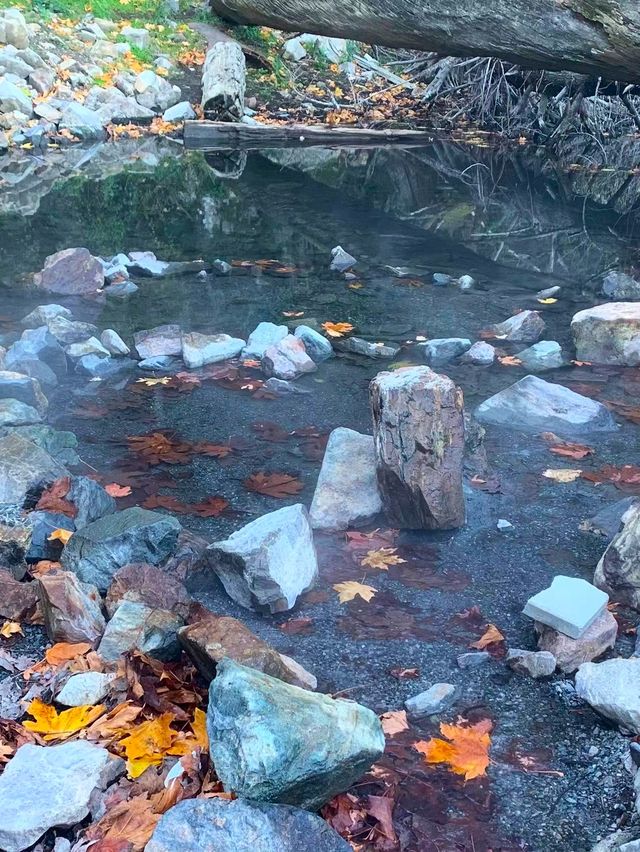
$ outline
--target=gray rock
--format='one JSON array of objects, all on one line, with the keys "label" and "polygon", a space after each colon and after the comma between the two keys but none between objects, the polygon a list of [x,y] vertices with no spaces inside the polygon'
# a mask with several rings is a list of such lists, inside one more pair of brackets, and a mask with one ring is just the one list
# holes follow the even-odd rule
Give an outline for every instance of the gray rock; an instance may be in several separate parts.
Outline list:
[{"label": "gray rock", "polygon": [[633,657],[629,659],[617,658],[598,663],[587,662],[581,665],[576,675],[575,685],[578,696],[589,703],[596,711],[636,734],[640,734],[640,658]]},{"label": "gray rock", "polygon": [[561,290],[561,286],[555,285],[548,288],[543,289],[539,291],[535,294],[536,298],[541,299],[545,299],[555,297]]},{"label": "gray rock", "polygon": [[61,550],[61,543],[47,540],[56,529],[63,529],[73,532],[75,531],[75,525],[72,519],[65,515],[58,512],[34,511],[29,513],[29,524],[31,531],[31,541],[25,557],[26,561],[33,563],[43,559],[57,560]]},{"label": "gray rock", "polygon": [[288,328],[284,325],[278,325],[268,322],[261,322],[249,336],[245,347],[242,352],[242,357],[250,359],[262,359],[266,351],[269,347],[277,344],[288,336]]},{"label": "gray rock", "polygon": [[313,586],[317,578],[317,561],[312,532],[307,511],[303,505],[297,504],[264,515],[235,532],[226,540],[211,545],[207,551],[212,566],[230,596],[243,607],[273,613],[291,609],[299,596]]},{"label": "gray rock", "polygon": [[541,341],[518,353],[516,357],[522,361],[524,367],[533,372],[548,370],[557,368],[563,366],[565,361],[560,344],[555,341]]},{"label": "gray rock", "polygon": [[52,318],[47,321],[47,326],[50,333],[55,339],[60,344],[68,345],[85,341],[89,338],[97,337],[99,333],[98,328],[92,324],[78,321],[74,321],[62,316],[58,316]]},{"label": "gray rock", "polygon": [[48,322],[56,317],[60,316],[71,320],[72,314],[70,310],[58,304],[48,304],[46,305],[41,305],[37,307],[22,319],[20,324],[27,329],[33,329],[48,325]]},{"label": "gray rock", "polygon": [[69,101],[61,110],[61,118],[58,125],[60,130],[67,130],[72,134],[83,141],[101,140],[105,138],[104,126],[107,122],[96,112],[89,109],[77,101]]},{"label": "gray rock", "polygon": [[144,277],[163,277],[166,273],[169,267],[169,263],[158,259],[152,251],[130,252],[127,265],[132,273]]},{"label": "gray rock", "polygon": [[58,378],[51,368],[44,362],[32,359],[26,359],[20,362],[19,368],[19,372],[32,378],[37,380],[45,391],[55,388],[58,384]]},{"label": "gray rock", "polygon": [[34,114],[48,123],[53,124],[57,124],[61,117],[61,111],[51,106],[49,103],[43,102],[34,105]]},{"label": "gray rock", "polygon": [[56,697],[56,702],[67,707],[76,707],[86,705],[98,705],[109,693],[111,683],[118,677],[115,673],[106,673],[94,671],[89,671],[73,675],[68,679]]},{"label": "gray rock", "polygon": [[196,118],[196,114],[189,101],[182,101],[168,108],[163,114],[163,120],[172,123],[192,120]]},{"label": "gray rock", "polygon": [[57,745],[39,746],[28,743],[21,746],[6,766],[0,780],[0,847],[7,852],[21,852],[34,844],[50,827],[69,828],[77,825],[88,815],[90,799],[96,789],[102,789],[111,771],[109,765],[114,760],[105,749],[82,740],[77,740]]},{"label": "gray rock", "polygon": [[214,270],[219,274],[223,275],[227,275],[231,273],[233,268],[230,264],[220,259],[216,259],[213,264]]},{"label": "gray rock", "polygon": [[74,520],[78,529],[116,511],[116,500],[106,492],[100,484],[91,478],[82,476],[73,476],[70,481],[70,487],[66,497],[78,509]]},{"label": "gray rock", "polygon": [[481,403],[475,411],[475,418],[483,423],[530,432],[551,431],[561,436],[570,438],[603,431],[615,431],[617,427],[609,410],[601,404],[560,385],[547,382],[540,378],[529,375]]},{"label": "gray rock", "polygon": [[587,361],[597,364],[609,364],[625,366],[637,366],[640,362],[640,304],[633,302],[611,302],[578,312],[572,319],[571,328],[576,348],[576,356],[578,360]]},{"label": "gray rock", "polygon": [[525,310],[511,317],[502,323],[494,325],[492,329],[498,338],[511,341],[528,342],[532,343],[540,339],[546,328],[545,323],[537,311]]},{"label": "gray rock", "polygon": [[262,368],[265,375],[286,380],[293,380],[304,374],[314,372],[317,368],[316,364],[306,352],[304,344],[301,340],[289,334],[277,343],[267,348],[262,359]]},{"label": "gray rock", "polygon": [[294,61],[299,62],[307,56],[307,53],[298,36],[287,40],[283,46],[283,53],[285,58]]},{"label": "gray rock", "polygon": [[188,369],[196,369],[206,365],[230,359],[238,356],[247,343],[240,338],[234,338],[227,334],[207,335],[195,332],[182,335],[182,358]]},{"label": "gray rock", "polygon": [[446,286],[450,284],[454,280],[451,275],[443,273],[434,273],[432,277],[432,281],[435,286]]},{"label": "gray rock", "polygon": [[72,432],[64,431],[58,431],[45,424],[40,425],[6,428],[0,427],[0,437],[4,437],[9,434],[15,434],[42,449],[62,465],[74,465],[79,463],[79,459],[75,450],[78,444],[77,438]]},{"label": "gray rock", "polygon": [[638,503],[638,497],[630,496],[607,506],[591,518],[580,525],[581,529],[601,535],[609,542],[614,538],[616,534],[620,531],[623,517],[629,508]]},{"label": "gray rock", "polygon": [[390,524],[409,529],[453,529],[465,524],[465,508],[462,483],[464,444],[463,393],[449,378],[435,373],[428,367],[419,366],[396,371],[379,373],[371,383],[370,388],[378,481],[384,509]]},{"label": "gray rock", "polygon": [[42,418],[38,411],[34,408],[20,401],[13,399],[0,399],[0,427],[7,426],[12,426],[33,425],[41,422]]},{"label": "gray rock", "polygon": [[127,299],[136,293],[140,289],[137,285],[130,281],[125,281],[112,284],[106,288],[104,292],[107,299],[117,300],[119,301]]},{"label": "gray rock", "polygon": [[305,325],[295,327],[294,336],[302,341],[308,356],[316,363],[320,363],[332,357],[333,355],[333,348],[329,340],[313,328]]},{"label": "gray rock", "polygon": [[20,50],[28,48],[29,44],[29,30],[24,16],[20,10],[16,8],[0,9],[0,44],[7,44],[12,45]]},{"label": "gray rock", "polygon": [[71,361],[75,362],[84,357],[90,355],[94,355],[100,358],[109,358],[111,353],[104,347],[96,337],[91,337],[84,341],[71,344],[65,347],[65,352],[67,356]]},{"label": "gray rock", "polygon": [[421,350],[426,364],[433,366],[441,366],[448,363],[471,348],[471,340],[460,338],[446,338],[444,339],[433,339],[426,342],[418,344],[418,348]]},{"label": "gray rock", "polygon": [[609,298],[615,301],[636,301],[640,300],[640,281],[623,272],[615,271],[611,271],[604,277],[602,288],[602,293]]},{"label": "gray rock", "polygon": [[182,333],[179,325],[163,325],[149,330],[141,331],[134,333],[134,345],[140,359],[144,360],[160,356],[180,356],[182,352]]},{"label": "gray rock", "polygon": [[134,97],[129,97],[115,87],[103,88],[95,85],[90,90],[84,102],[85,106],[95,112],[102,125],[110,123],[114,118],[123,119],[151,118],[155,115],[153,111],[140,105]]},{"label": "gray rock", "polygon": [[346,39],[324,36],[311,33],[304,33],[299,36],[301,43],[307,47],[311,45],[325,57],[329,62],[336,63],[343,63],[348,52]]},{"label": "gray rock", "polygon": [[95,586],[80,582],[76,575],[71,572],[56,570],[42,575],[38,581],[38,592],[44,619],[45,629],[51,642],[69,642],[74,643],[87,642],[95,647],[104,632],[106,624],[102,611],[102,600]]},{"label": "gray rock", "polygon": [[212,760],[224,787],[252,800],[286,803],[316,809],[360,778],[384,751],[384,735],[378,718],[371,710],[358,704],[303,690],[224,658],[218,666],[217,675],[210,688],[207,722]]},{"label": "gray rock", "polygon": [[28,117],[31,117],[33,110],[33,104],[31,99],[20,87],[6,79],[0,79],[0,112],[6,113],[15,110],[20,111]]},{"label": "gray rock", "polygon": [[483,341],[478,341],[471,346],[460,358],[460,363],[466,363],[478,366],[488,366],[494,364],[496,357],[496,352],[495,347],[488,343]]},{"label": "gray rock", "polygon": [[314,849],[320,852],[349,852],[351,847],[320,817],[307,811],[285,805],[277,805],[238,799],[231,801],[220,799],[193,799],[179,803],[163,815],[145,848],[146,852],[215,852],[240,852],[250,842],[252,852],[301,852]]},{"label": "gray rock", "polygon": [[177,632],[184,624],[184,620],[178,615],[165,610],[151,608],[139,603],[125,600],[119,605],[107,626],[98,647],[98,653],[104,661],[112,662],[128,651],[137,649],[157,659],[169,661],[178,659],[181,653]]},{"label": "gray rock", "polygon": [[141,360],[137,364],[139,370],[150,372],[160,371],[167,372],[177,372],[182,368],[183,364],[182,359],[178,360],[175,356],[166,355],[164,356],[155,356]]},{"label": "gray rock", "polygon": [[378,342],[376,343],[370,342],[358,337],[352,336],[352,337],[337,339],[333,341],[333,347],[338,350],[376,359],[386,360],[395,357],[400,350],[400,347],[389,346]]},{"label": "gray rock", "polygon": [[128,356],[130,353],[130,349],[122,339],[118,333],[112,329],[105,329],[100,336],[100,342],[112,356]]},{"label": "gray rock", "polygon": [[144,604],[151,609],[164,609],[175,613],[186,619],[189,615],[190,607],[192,600],[184,585],[170,568],[160,568],[144,563],[134,563],[125,566],[117,571],[105,597],[105,607],[111,617],[123,600]]},{"label": "gray rock", "polygon": [[8,350],[5,357],[5,369],[20,371],[20,366],[28,361],[40,361],[49,366],[57,376],[61,377],[66,374],[66,357],[62,347],[45,325],[37,328],[27,329],[23,332],[20,339],[14,343]]},{"label": "gray rock", "polygon": [[507,666],[517,672],[523,674],[527,674],[536,679],[542,677],[549,677],[554,673],[557,664],[555,656],[550,651],[539,651],[537,652],[521,649],[510,648],[507,653],[506,661]]},{"label": "gray rock", "polygon": [[56,78],[55,72],[48,68],[36,68],[38,69],[31,70],[28,77],[29,84],[38,94],[43,95],[49,92],[52,88],[55,82]]},{"label": "gray rock", "polygon": [[357,264],[357,260],[340,246],[336,246],[331,250],[332,260],[330,264],[330,270],[342,273],[346,272]]},{"label": "gray rock", "polygon": [[551,586],[531,597],[527,602],[523,611],[526,616],[560,631],[570,637],[576,639],[581,637],[587,629],[604,611],[608,602],[608,595],[583,579],[559,575],[554,577]]},{"label": "gray rock", "polygon": [[42,415],[46,414],[48,407],[48,402],[41,389],[38,381],[28,376],[9,370],[0,370],[0,399],[10,399],[17,400],[36,409]]},{"label": "gray rock", "polygon": [[372,518],[382,510],[382,503],[378,487],[373,437],[340,427],[332,431],[327,445],[310,510],[310,522],[313,529],[342,530]]},{"label": "gray rock", "polygon": [[404,705],[407,712],[410,718],[418,718],[431,715],[440,714],[451,706],[456,699],[458,690],[454,685],[447,683],[436,683],[425,691],[407,700]]},{"label": "gray rock", "polygon": [[594,584],[615,598],[614,599],[638,609],[640,608],[640,503],[635,503],[627,509],[621,520],[623,528],[616,534],[598,563],[595,571]]},{"label": "gray rock", "polygon": [[65,295],[81,295],[95,292],[104,285],[104,275],[102,266],[99,260],[91,255],[86,248],[69,248],[46,258],[44,269],[33,277],[35,286],[45,291]]},{"label": "gray rock", "polygon": [[150,46],[151,37],[149,31],[143,28],[137,28],[130,26],[125,26],[120,32],[121,36],[134,46],[144,49]]},{"label": "gray rock", "polygon": [[179,88],[170,84],[167,80],[150,70],[146,70],[137,76],[134,84],[135,96],[139,104],[150,109],[163,112],[180,101],[181,93]]},{"label": "gray rock", "polygon": [[550,627],[539,622],[534,622],[534,628],[538,637],[538,648],[552,653],[556,659],[558,668],[565,673],[572,673],[582,664],[598,658],[606,651],[614,646],[617,637],[618,627],[617,621],[611,612],[606,609],[594,621],[578,639],[574,639]]},{"label": "gray rock", "polygon": [[138,363],[128,358],[106,358],[94,353],[82,356],[78,359],[75,365],[75,372],[81,375],[89,376],[95,378],[105,379],[135,369]]},{"label": "gray rock", "polygon": [[82,581],[94,584],[103,592],[107,589],[116,571],[128,563],[145,562],[155,565],[160,564],[174,552],[180,527],[179,521],[171,517],[135,507],[102,518],[84,527],[75,534],[65,547],[61,559],[64,568],[74,572]]},{"label": "gray rock", "polygon": [[11,46],[0,48],[0,71],[5,78],[16,84],[19,88],[26,87],[25,81],[29,75],[33,70],[31,66],[18,56],[15,48]]},{"label": "gray rock", "polygon": [[456,657],[457,664],[461,669],[474,668],[478,667],[490,661],[491,655],[485,651],[479,651],[477,652],[466,652],[459,655]]},{"label": "gray rock", "polygon": [[277,396],[288,396],[294,394],[303,395],[311,393],[309,389],[300,387],[291,382],[271,377],[264,384],[264,390],[274,394]]}]

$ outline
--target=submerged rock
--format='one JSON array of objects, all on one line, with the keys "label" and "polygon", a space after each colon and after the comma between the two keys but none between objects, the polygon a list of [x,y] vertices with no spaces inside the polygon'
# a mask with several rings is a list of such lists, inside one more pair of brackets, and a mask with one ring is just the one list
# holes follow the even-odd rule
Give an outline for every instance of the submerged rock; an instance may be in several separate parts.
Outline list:
[{"label": "submerged rock", "polygon": [[104,285],[104,274],[102,265],[98,259],[92,256],[86,248],[71,248],[59,252],[46,258],[43,270],[34,276],[34,282],[35,286],[45,291],[65,295],[81,295],[95,292]]},{"label": "submerged rock", "polygon": [[230,597],[245,608],[273,613],[287,611],[294,606],[298,597],[313,586],[317,577],[317,560],[308,513],[303,504],[296,504],[264,515],[233,533],[228,539],[211,545],[207,552],[211,566],[220,579]]},{"label": "submerged rock", "polygon": [[384,508],[389,522],[401,528],[428,529],[450,529],[462,526],[465,520],[465,509],[462,485],[464,444],[463,399],[462,392],[449,378],[437,374],[427,367],[412,367],[392,372],[381,372],[370,384],[378,481]]},{"label": "submerged rock", "polygon": [[79,321],[75,321],[59,315],[47,321],[47,327],[49,331],[59,344],[66,344],[80,343],[90,338],[94,338],[99,334],[98,329],[94,324]]},{"label": "submerged rock", "polygon": [[11,399],[19,401],[35,409],[42,415],[46,414],[48,407],[48,402],[37,380],[23,374],[7,370],[0,370],[0,399]]},{"label": "submerged rock", "polygon": [[61,316],[71,320],[72,312],[67,308],[57,304],[48,304],[38,306],[21,320],[21,326],[29,330],[48,325],[48,322],[56,317]]},{"label": "submerged rock", "polygon": [[598,712],[636,734],[640,734],[640,659],[633,657],[629,659],[617,658],[598,663],[584,663],[579,669],[575,679],[576,691],[580,698],[586,701]]},{"label": "submerged rock", "polygon": [[182,354],[183,360],[188,369],[194,369],[236,357],[246,345],[244,339],[234,338],[227,334],[206,335],[195,332],[182,335]]},{"label": "submerged rock", "polygon": [[97,482],[89,477],[75,476],[70,479],[70,487],[66,497],[76,507],[75,523],[77,528],[80,529],[90,523],[115,512],[117,507],[115,499]]},{"label": "submerged rock", "polygon": [[251,852],[303,852],[310,849],[319,852],[350,852],[351,847],[320,817],[308,811],[284,805],[277,805],[238,799],[231,801],[216,799],[193,799],[180,802],[163,815],[145,848],[146,852],[215,852],[239,852],[250,843]]},{"label": "submerged rock", "polygon": [[475,411],[475,416],[481,423],[502,426],[528,432],[551,431],[563,437],[573,437],[601,431],[615,431],[617,427],[609,410],[601,404],[560,385],[551,383],[535,376],[529,375],[481,403]]},{"label": "submerged rock", "polygon": [[111,329],[105,329],[100,336],[100,342],[112,356],[128,356],[130,353],[130,349],[115,330]]},{"label": "submerged rock", "polygon": [[42,419],[40,413],[34,408],[24,403],[14,399],[0,399],[0,427],[6,427],[39,424]]},{"label": "submerged rock", "polygon": [[96,337],[91,337],[81,342],[71,344],[65,347],[65,353],[70,360],[75,362],[86,356],[94,355],[104,359],[109,359],[110,355],[109,351],[104,347]]},{"label": "submerged rock", "polygon": [[510,341],[529,342],[535,342],[541,337],[546,328],[546,324],[537,311],[525,310],[492,327],[492,331],[501,339],[505,339]]},{"label": "submerged rock", "polygon": [[616,600],[640,610],[640,503],[634,503],[627,510],[621,519],[622,527],[612,540],[596,567],[594,578],[595,585],[607,592]]},{"label": "submerged rock", "polygon": [[61,559],[64,568],[74,572],[82,581],[92,583],[101,591],[106,591],[117,570],[125,565],[136,562],[146,562],[156,565],[161,563],[174,552],[180,528],[179,522],[170,516],[135,507],[104,517],[85,526],[74,535],[65,547]]},{"label": "submerged rock", "polygon": [[332,259],[330,265],[330,270],[342,273],[349,270],[357,264],[357,260],[340,246],[338,245],[331,250]]},{"label": "submerged rock", "polygon": [[609,364],[625,366],[637,366],[640,362],[640,304],[632,302],[611,302],[578,312],[572,319],[571,328],[575,343],[577,359],[598,364]]},{"label": "submerged rock", "polygon": [[367,357],[384,360],[394,358],[400,350],[400,347],[390,346],[384,344],[380,342],[370,342],[358,337],[353,336],[346,338],[338,339],[334,340],[333,345],[337,350]]},{"label": "submerged rock", "polygon": [[341,530],[372,518],[382,510],[382,501],[378,487],[373,437],[342,427],[332,430],[327,445],[310,510],[311,525],[314,529]]},{"label": "submerged rock", "polygon": [[59,377],[64,376],[68,370],[64,351],[55,336],[51,334],[47,326],[42,326],[34,329],[26,329],[22,334],[20,339],[13,344],[7,351],[4,362],[4,369],[22,372],[25,362],[38,361],[46,365]]},{"label": "submerged rock", "polygon": [[118,607],[108,623],[98,647],[98,654],[106,661],[115,661],[126,652],[137,649],[154,658],[166,661],[177,660],[181,654],[177,635],[179,630],[184,624],[184,620],[178,615],[165,610],[151,608],[139,603],[125,600]]},{"label": "submerged rock", "polygon": [[217,675],[210,688],[207,721],[211,755],[217,774],[225,789],[254,800],[285,803],[316,810],[339,792],[349,788],[382,754],[385,746],[384,735],[378,718],[371,710],[356,703],[305,691],[226,659],[219,664]]},{"label": "submerged rock", "polygon": [[330,341],[316,330],[306,325],[300,325],[295,328],[294,336],[301,340],[309,357],[316,363],[320,363],[332,357],[333,351]]},{"label": "submerged rock", "polygon": [[635,301],[640,300],[640,281],[625,273],[617,271],[610,271],[604,278],[602,286],[602,293],[609,298],[618,301]]},{"label": "submerged rock", "polygon": [[288,336],[288,328],[284,325],[278,325],[268,322],[261,322],[249,336],[245,347],[242,352],[242,358],[261,360],[269,347],[275,345]]},{"label": "submerged rock", "polygon": [[267,348],[262,359],[262,368],[266,376],[287,380],[293,380],[306,373],[314,372],[317,368],[316,364],[306,352],[304,344],[301,340],[292,335],[287,335],[278,343]]},{"label": "submerged rock", "polygon": [[525,368],[534,372],[557,368],[563,366],[565,361],[560,344],[555,341],[540,341],[527,349],[517,353],[517,358],[521,360]]},{"label": "submerged rock", "polygon": [[87,642],[95,646],[103,634],[106,624],[101,608],[101,597],[95,586],[80,582],[73,572],[55,570],[42,575],[38,581],[38,591],[47,635],[52,642],[67,642],[74,643]]},{"label": "submerged rock", "polygon": [[618,631],[618,624],[612,613],[605,609],[592,623],[579,638],[572,638],[547,625],[543,625],[539,622],[534,622],[534,628],[538,637],[538,649],[551,652],[556,659],[558,668],[565,673],[572,673],[582,664],[596,659],[609,649],[614,647]]},{"label": "submerged rock", "polygon": [[433,366],[441,366],[448,363],[471,348],[471,340],[460,338],[445,338],[443,339],[433,339],[426,342],[418,344],[418,348],[421,350],[426,364]]},{"label": "submerged rock", "polygon": [[22,504],[29,490],[39,485],[48,484],[68,473],[64,466],[53,458],[44,450],[17,434],[10,434],[0,438],[0,459],[2,459],[2,475],[0,479],[0,504]]},{"label": "submerged rock", "polygon": [[466,363],[478,366],[488,366],[494,363],[496,356],[496,352],[495,347],[488,343],[483,341],[478,341],[471,346],[460,358],[460,363]]},{"label": "submerged rock", "polygon": [[134,345],[140,359],[148,359],[160,356],[180,356],[182,352],[182,332],[179,325],[162,325],[149,330],[139,331],[134,334]]}]

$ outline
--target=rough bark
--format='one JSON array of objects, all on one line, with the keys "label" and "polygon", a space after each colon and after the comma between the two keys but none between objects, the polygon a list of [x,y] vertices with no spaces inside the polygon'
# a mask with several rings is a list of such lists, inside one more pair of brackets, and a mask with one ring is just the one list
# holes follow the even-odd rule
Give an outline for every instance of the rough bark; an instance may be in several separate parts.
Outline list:
[{"label": "rough bark", "polygon": [[417,4],[412,0],[362,0],[356,5],[346,0],[210,0],[212,10],[225,17],[239,22],[265,25],[290,31],[299,30],[354,39],[373,44],[416,49],[460,56],[495,56],[526,67],[571,71],[630,82],[640,82],[640,4],[635,0],[494,0],[432,0],[427,4]]},{"label": "rough bark", "polygon": [[453,529],[464,525],[465,511],[462,482],[464,443],[463,393],[448,377],[437,374],[427,367],[413,367],[379,374],[372,382],[370,388],[373,419],[377,474],[384,510],[391,525],[411,529]]},{"label": "rough bark", "polygon": [[244,106],[246,67],[245,59],[241,46],[235,41],[217,42],[208,52],[205,59],[202,81],[202,106],[207,116],[226,120],[238,120],[244,116]]}]

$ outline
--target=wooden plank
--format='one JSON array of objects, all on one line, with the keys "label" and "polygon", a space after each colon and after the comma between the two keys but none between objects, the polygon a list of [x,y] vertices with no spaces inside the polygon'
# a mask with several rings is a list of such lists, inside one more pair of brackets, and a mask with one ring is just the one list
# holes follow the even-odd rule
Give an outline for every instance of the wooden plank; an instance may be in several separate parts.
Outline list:
[{"label": "wooden plank", "polygon": [[433,142],[434,137],[430,132],[417,130],[373,130],[360,128],[294,125],[287,126],[235,123],[200,120],[184,122],[184,147],[191,149],[211,149],[224,150],[324,146],[322,147],[370,147],[386,145],[420,146]]}]

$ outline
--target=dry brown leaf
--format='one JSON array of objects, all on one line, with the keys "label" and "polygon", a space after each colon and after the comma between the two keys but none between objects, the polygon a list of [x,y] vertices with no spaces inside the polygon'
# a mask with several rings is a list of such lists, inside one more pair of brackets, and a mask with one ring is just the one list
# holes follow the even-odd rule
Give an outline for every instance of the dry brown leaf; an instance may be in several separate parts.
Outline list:
[{"label": "dry brown leaf", "polygon": [[505,637],[495,625],[490,623],[481,637],[476,642],[471,643],[469,647],[480,650],[486,649],[489,645],[504,641]]},{"label": "dry brown leaf", "polygon": [[[125,841],[131,845],[131,852],[142,852],[149,841],[162,814],[154,811],[153,804],[146,794],[133,797],[127,801],[120,802],[110,808],[100,821],[91,828],[92,837],[97,836],[104,840],[113,843],[119,841]],[[97,849],[99,846],[91,847]]]},{"label": "dry brown leaf", "polygon": [[489,751],[491,743],[490,732],[493,726],[490,720],[485,719],[473,725],[453,724],[440,723],[440,731],[446,740],[435,738],[428,741],[418,741],[414,746],[424,757],[427,764],[447,763],[454,773],[464,776],[467,781],[484,775],[490,762]]},{"label": "dry brown leaf", "polygon": [[369,551],[365,557],[361,561],[361,565],[382,570],[388,570],[389,566],[407,562],[405,560],[396,555],[396,548],[381,548],[381,549]]},{"label": "dry brown leaf", "polygon": [[45,659],[48,664],[55,667],[74,659],[77,657],[86,655],[92,648],[91,644],[87,643],[72,643],[60,642],[55,644],[45,652]]},{"label": "dry brown leaf", "polygon": [[245,481],[245,487],[249,490],[267,496],[278,498],[285,498],[297,494],[302,490],[303,486],[302,482],[294,476],[283,473],[273,473],[269,474],[262,472],[258,472],[249,476]]}]

